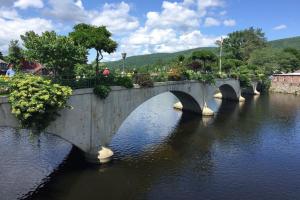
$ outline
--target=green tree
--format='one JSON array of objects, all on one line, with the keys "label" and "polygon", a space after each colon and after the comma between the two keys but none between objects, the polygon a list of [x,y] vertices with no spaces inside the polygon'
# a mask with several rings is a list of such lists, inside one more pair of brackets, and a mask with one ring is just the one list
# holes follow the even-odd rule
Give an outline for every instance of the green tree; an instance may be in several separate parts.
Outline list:
[{"label": "green tree", "polygon": [[227,73],[231,72],[231,71],[235,70],[240,66],[244,65],[245,64],[241,61],[236,59],[230,59],[230,58],[228,59],[224,58],[226,59],[222,59],[222,70],[223,70]]},{"label": "green tree", "polygon": [[2,52],[0,50],[0,59],[3,60],[4,60],[4,57]]},{"label": "green tree", "polygon": [[266,75],[271,75],[279,70],[278,56],[280,55],[280,51],[277,50],[272,48],[262,48],[264,49],[259,49],[252,52],[248,61],[248,64],[254,66],[256,66],[257,69],[262,69]]},{"label": "green tree", "polygon": [[74,31],[70,33],[70,37],[73,38],[76,43],[76,44],[81,45],[87,48],[88,49],[95,49],[96,51],[96,68],[98,71],[99,67],[99,63],[103,58],[103,53],[105,52],[110,54],[111,53],[115,52],[115,51],[117,47],[117,43],[111,39],[112,34],[107,30],[105,26],[100,26],[98,27],[82,23],[74,26]]},{"label": "green tree", "polygon": [[13,64],[15,69],[18,70],[20,70],[21,62],[23,59],[23,53],[18,40],[14,40],[10,41],[8,52],[8,56],[7,59],[9,63]]},{"label": "green tree", "polygon": [[212,51],[206,50],[199,50],[201,51],[197,51],[193,52],[191,57],[193,61],[198,61],[202,62],[203,66],[203,70],[207,71],[211,71],[213,63],[214,64],[215,64],[218,58],[217,57]]},{"label": "green tree", "polygon": [[74,41],[70,38],[65,36],[59,36],[53,31],[49,32],[45,32],[40,36],[34,32],[30,31],[21,36],[24,43],[25,49],[26,47],[25,53],[26,57],[30,60],[34,60],[39,62],[43,64],[45,68],[53,72],[57,76],[73,76],[75,72],[74,73],[74,68],[77,63],[81,64],[86,63],[87,59],[86,57],[87,53],[86,48],[81,46],[75,45]]},{"label": "green tree", "polygon": [[224,39],[223,44],[224,50],[228,55],[229,56],[235,59],[246,61],[249,59],[250,55],[254,50],[266,47],[267,45],[267,41],[265,37],[265,35],[262,31],[262,29],[255,29],[253,27],[241,31],[237,31],[229,34],[227,38]]},{"label": "green tree", "polygon": [[286,72],[292,72],[298,69],[300,65],[300,61],[297,57],[297,56],[292,53],[283,51],[277,56],[279,66],[281,71]]}]

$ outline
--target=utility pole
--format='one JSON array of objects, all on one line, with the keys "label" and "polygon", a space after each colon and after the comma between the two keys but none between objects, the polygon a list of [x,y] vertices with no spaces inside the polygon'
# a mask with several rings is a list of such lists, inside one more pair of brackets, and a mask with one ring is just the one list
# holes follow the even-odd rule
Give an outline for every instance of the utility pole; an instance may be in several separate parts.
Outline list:
[{"label": "utility pole", "polygon": [[125,71],[124,72],[125,69],[125,63],[126,55],[128,55],[124,52],[123,54],[122,52],[123,66],[122,74],[124,77]]},{"label": "utility pole", "polygon": [[219,66],[219,73],[221,76],[222,66],[222,53],[223,43],[223,39],[221,36],[220,45],[220,51]]}]

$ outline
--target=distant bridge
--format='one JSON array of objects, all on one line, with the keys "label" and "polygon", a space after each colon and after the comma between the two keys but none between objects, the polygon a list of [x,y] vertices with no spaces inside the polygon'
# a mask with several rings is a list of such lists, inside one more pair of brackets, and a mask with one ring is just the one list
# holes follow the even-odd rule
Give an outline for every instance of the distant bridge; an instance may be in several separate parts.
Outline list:
[{"label": "distant bridge", "polygon": [[[195,81],[178,81],[155,83],[154,87],[146,88],[135,88],[129,89],[113,85],[112,90],[107,98],[103,100],[93,94],[93,89],[79,89],[74,91],[68,102],[75,109],[65,109],[60,112],[61,116],[46,129],[46,132],[54,134],[73,144],[84,152],[89,161],[93,161],[97,160],[99,150],[104,146],[108,145],[116,132],[127,117],[138,107],[146,101],[153,97],[166,92],[171,92],[179,99],[183,106],[183,111],[188,111],[201,114],[206,102],[211,99],[219,89],[223,98],[238,101],[241,96],[241,90],[239,80],[227,79],[225,80],[216,80],[216,84],[206,84]],[[19,123],[11,113],[10,105],[6,97],[0,97],[0,126],[15,127],[19,127]]]}]

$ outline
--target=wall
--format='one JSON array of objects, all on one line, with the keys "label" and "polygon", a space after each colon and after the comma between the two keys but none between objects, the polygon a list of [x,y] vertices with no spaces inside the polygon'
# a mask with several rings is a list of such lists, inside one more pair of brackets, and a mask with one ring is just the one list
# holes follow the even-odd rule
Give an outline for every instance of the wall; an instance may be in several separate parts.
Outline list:
[{"label": "wall", "polygon": [[273,77],[271,83],[270,91],[273,92],[280,93],[284,93],[300,95],[300,75],[276,75],[274,76]]}]

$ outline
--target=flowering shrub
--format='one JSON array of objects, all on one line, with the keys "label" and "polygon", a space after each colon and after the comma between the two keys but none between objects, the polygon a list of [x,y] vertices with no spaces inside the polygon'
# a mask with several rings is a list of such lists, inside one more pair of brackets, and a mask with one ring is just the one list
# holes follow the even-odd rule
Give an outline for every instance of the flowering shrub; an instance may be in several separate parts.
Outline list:
[{"label": "flowering shrub", "polygon": [[5,76],[0,76],[0,95],[7,94],[9,93],[9,79],[10,81],[9,77]]},{"label": "flowering shrub", "polygon": [[22,127],[32,129],[40,132],[46,128],[50,123],[50,122],[54,121],[59,114],[58,111],[62,109],[67,107],[67,101],[70,96],[72,92],[71,88],[54,84],[50,81],[38,76],[30,75],[18,75],[13,77],[10,83],[11,91],[9,97],[9,101],[12,108],[12,112],[20,122]]}]

